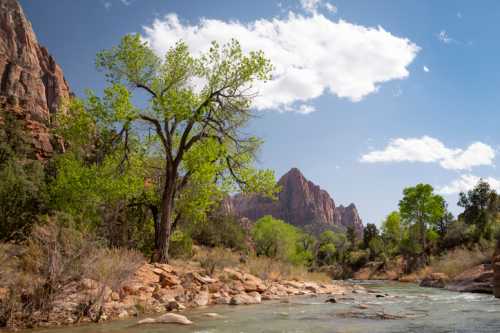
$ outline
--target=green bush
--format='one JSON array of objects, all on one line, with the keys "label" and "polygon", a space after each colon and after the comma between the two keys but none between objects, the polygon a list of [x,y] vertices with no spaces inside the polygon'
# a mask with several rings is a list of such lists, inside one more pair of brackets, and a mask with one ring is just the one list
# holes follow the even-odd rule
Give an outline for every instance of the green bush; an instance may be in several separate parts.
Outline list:
[{"label": "green bush", "polygon": [[24,164],[14,160],[10,160],[0,166],[0,240],[9,240],[22,238],[29,233],[29,227],[36,221],[37,215],[46,212],[47,195],[43,167],[38,161],[26,161]]},{"label": "green bush", "polygon": [[169,252],[172,257],[179,258],[191,258],[193,254],[193,250],[192,248],[193,244],[193,240],[188,234],[181,231],[181,230],[177,230],[172,233],[170,240]]},{"label": "green bush", "polygon": [[255,246],[257,255],[262,255],[299,265],[304,264],[311,260],[312,256],[308,249],[304,249],[301,243],[303,233],[293,226],[270,216],[265,216],[258,220],[252,230],[252,236]]},{"label": "green bush", "polygon": [[190,234],[192,238],[197,244],[212,247],[223,247],[238,250],[246,250],[246,233],[244,229],[235,217],[222,215],[220,216],[211,217],[208,221],[203,221],[187,225],[184,229]]}]

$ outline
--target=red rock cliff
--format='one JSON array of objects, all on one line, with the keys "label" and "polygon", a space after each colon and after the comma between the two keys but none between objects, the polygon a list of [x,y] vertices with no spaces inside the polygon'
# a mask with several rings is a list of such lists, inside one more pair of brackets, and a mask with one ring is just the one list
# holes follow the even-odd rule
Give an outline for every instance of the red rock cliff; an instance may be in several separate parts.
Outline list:
[{"label": "red rock cliff", "polygon": [[50,131],[52,115],[58,111],[61,101],[70,97],[70,90],[64,78],[62,70],[45,48],[39,45],[30,23],[25,16],[23,10],[17,0],[0,0],[0,108],[7,112],[15,112],[20,120],[24,121],[27,131],[33,138],[33,142],[38,158],[47,158],[53,153],[55,141],[51,139]]},{"label": "red rock cliff", "polygon": [[251,220],[255,220],[265,215],[271,215],[312,233],[319,233],[325,230],[331,229],[345,231],[350,225],[354,228],[360,237],[364,228],[354,203],[346,207],[342,206],[336,207],[334,201],[327,192],[312,182],[306,179],[298,169],[294,168],[281,177],[278,183],[282,188],[276,201],[258,196],[247,196],[237,195],[225,203],[225,209],[231,213],[241,217],[245,217]]}]

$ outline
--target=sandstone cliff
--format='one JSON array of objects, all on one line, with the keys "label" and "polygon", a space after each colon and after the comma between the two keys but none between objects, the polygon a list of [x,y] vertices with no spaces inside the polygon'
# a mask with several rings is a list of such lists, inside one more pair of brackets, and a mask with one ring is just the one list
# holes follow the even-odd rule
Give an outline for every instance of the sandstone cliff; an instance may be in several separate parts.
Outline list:
[{"label": "sandstone cliff", "polygon": [[229,213],[252,220],[256,220],[265,215],[271,215],[310,232],[317,234],[327,230],[346,231],[348,227],[352,226],[360,237],[363,231],[363,225],[354,203],[347,206],[336,206],[334,201],[327,192],[312,182],[306,179],[298,169],[294,168],[281,177],[278,183],[281,189],[277,200],[256,196],[249,196],[237,195],[226,201],[225,208]]},{"label": "sandstone cliff", "polygon": [[23,10],[17,0],[0,0],[0,109],[4,112],[14,112],[19,120],[23,122],[28,134],[32,137],[35,150],[38,158],[42,159],[48,157],[53,153],[56,142],[51,136],[50,132],[52,115],[58,111],[61,101],[70,97],[70,90],[64,78],[62,70],[45,48],[39,45],[30,23],[25,16]]}]

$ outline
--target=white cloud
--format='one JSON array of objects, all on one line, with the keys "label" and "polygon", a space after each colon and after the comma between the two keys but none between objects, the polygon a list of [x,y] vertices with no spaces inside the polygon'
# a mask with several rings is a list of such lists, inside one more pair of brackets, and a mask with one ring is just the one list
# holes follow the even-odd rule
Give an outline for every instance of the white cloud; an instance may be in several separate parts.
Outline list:
[{"label": "white cloud", "polygon": [[103,2],[103,6],[106,7],[104,8],[108,10],[109,9],[112,7],[112,3],[108,1],[104,1],[106,2]]},{"label": "white cloud", "polygon": [[144,37],[158,54],[163,54],[179,39],[185,40],[194,54],[208,50],[211,41],[227,42],[232,38],[239,40],[244,50],[263,50],[270,59],[275,68],[272,80],[254,87],[259,93],[253,104],[259,110],[268,109],[284,111],[296,104],[302,104],[318,97],[327,92],[356,102],[377,91],[381,83],[397,79],[405,79],[409,74],[408,67],[419,51],[419,47],[406,38],[396,37],[379,26],[374,28],[353,24],[342,20],[335,22],[320,14],[305,17],[290,12],[287,18],[260,19],[246,24],[236,21],[225,21],[214,19],[202,19],[195,25],[181,22],[176,14],[170,14],[161,19],[156,19],[151,26],[144,27]]},{"label": "white cloud", "polygon": [[425,73],[430,72],[430,69],[426,66],[424,65],[423,68],[424,72],[427,72]]},{"label": "white cloud", "polygon": [[119,0],[121,1],[123,5],[128,6],[132,3],[132,0]]},{"label": "white cloud", "polygon": [[399,138],[391,140],[384,150],[373,151],[366,154],[361,157],[361,162],[371,163],[388,162],[411,162],[438,163],[442,167],[449,170],[467,170],[475,166],[488,165],[492,166],[495,156],[495,152],[493,148],[481,142],[477,142],[470,145],[465,149],[452,149],[447,147],[440,141],[434,138],[427,136],[420,138]]},{"label": "white cloud", "polygon": [[[472,174],[465,174],[467,175],[462,175],[457,179],[453,180],[450,184],[440,187],[438,187],[437,192],[443,195],[449,195],[456,194],[461,192],[465,192],[474,188],[478,183],[481,178]],[[488,183],[489,183],[492,188],[498,191],[500,190],[500,180],[492,177],[487,177],[482,179]]]},{"label": "white cloud", "polygon": [[441,30],[437,36],[440,41],[446,44],[449,44],[453,42],[455,40],[451,38],[446,31],[447,30]]},{"label": "white cloud", "polygon": [[299,108],[295,111],[302,114],[308,114],[316,111],[316,110],[313,106],[304,104],[303,104],[299,106]]},{"label": "white cloud", "polygon": [[312,14],[316,14],[318,8],[322,2],[322,0],[300,0],[300,3],[303,9],[307,12]]},{"label": "white cloud", "polygon": [[338,8],[334,5],[328,2],[324,4],[326,5],[325,6],[327,10],[331,13],[336,14],[338,12]]}]

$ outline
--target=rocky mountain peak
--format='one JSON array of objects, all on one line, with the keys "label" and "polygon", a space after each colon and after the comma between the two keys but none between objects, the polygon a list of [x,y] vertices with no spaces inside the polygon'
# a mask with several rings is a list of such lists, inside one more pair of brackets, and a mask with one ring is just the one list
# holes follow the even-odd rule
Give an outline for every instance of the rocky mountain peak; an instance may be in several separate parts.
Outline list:
[{"label": "rocky mountain peak", "polygon": [[271,215],[310,232],[318,234],[326,230],[331,229],[338,231],[346,231],[347,227],[352,226],[360,237],[363,231],[363,227],[361,219],[354,204],[351,204],[346,207],[342,206],[336,207],[335,203],[327,191],[322,189],[311,181],[307,180],[300,170],[296,168],[292,168],[278,180],[278,185],[282,188],[276,201],[270,199],[257,196],[247,196],[237,195],[230,199],[230,202],[225,204],[226,210],[231,213],[241,217],[245,217],[251,220],[256,220],[265,215]]},{"label": "rocky mountain peak", "polygon": [[51,120],[53,114],[59,111],[62,101],[70,97],[70,89],[64,78],[63,72],[53,57],[49,54],[47,49],[39,45],[35,34],[29,21],[26,17],[22,8],[17,0],[0,0],[0,108],[5,112],[14,112],[19,120],[23,121],[26,128],[26,133],[32,137],[34,147],[37,153],[37,157],[41,159],[48,157],[53,153],[54,147],[57,143],[50,134]]}]

